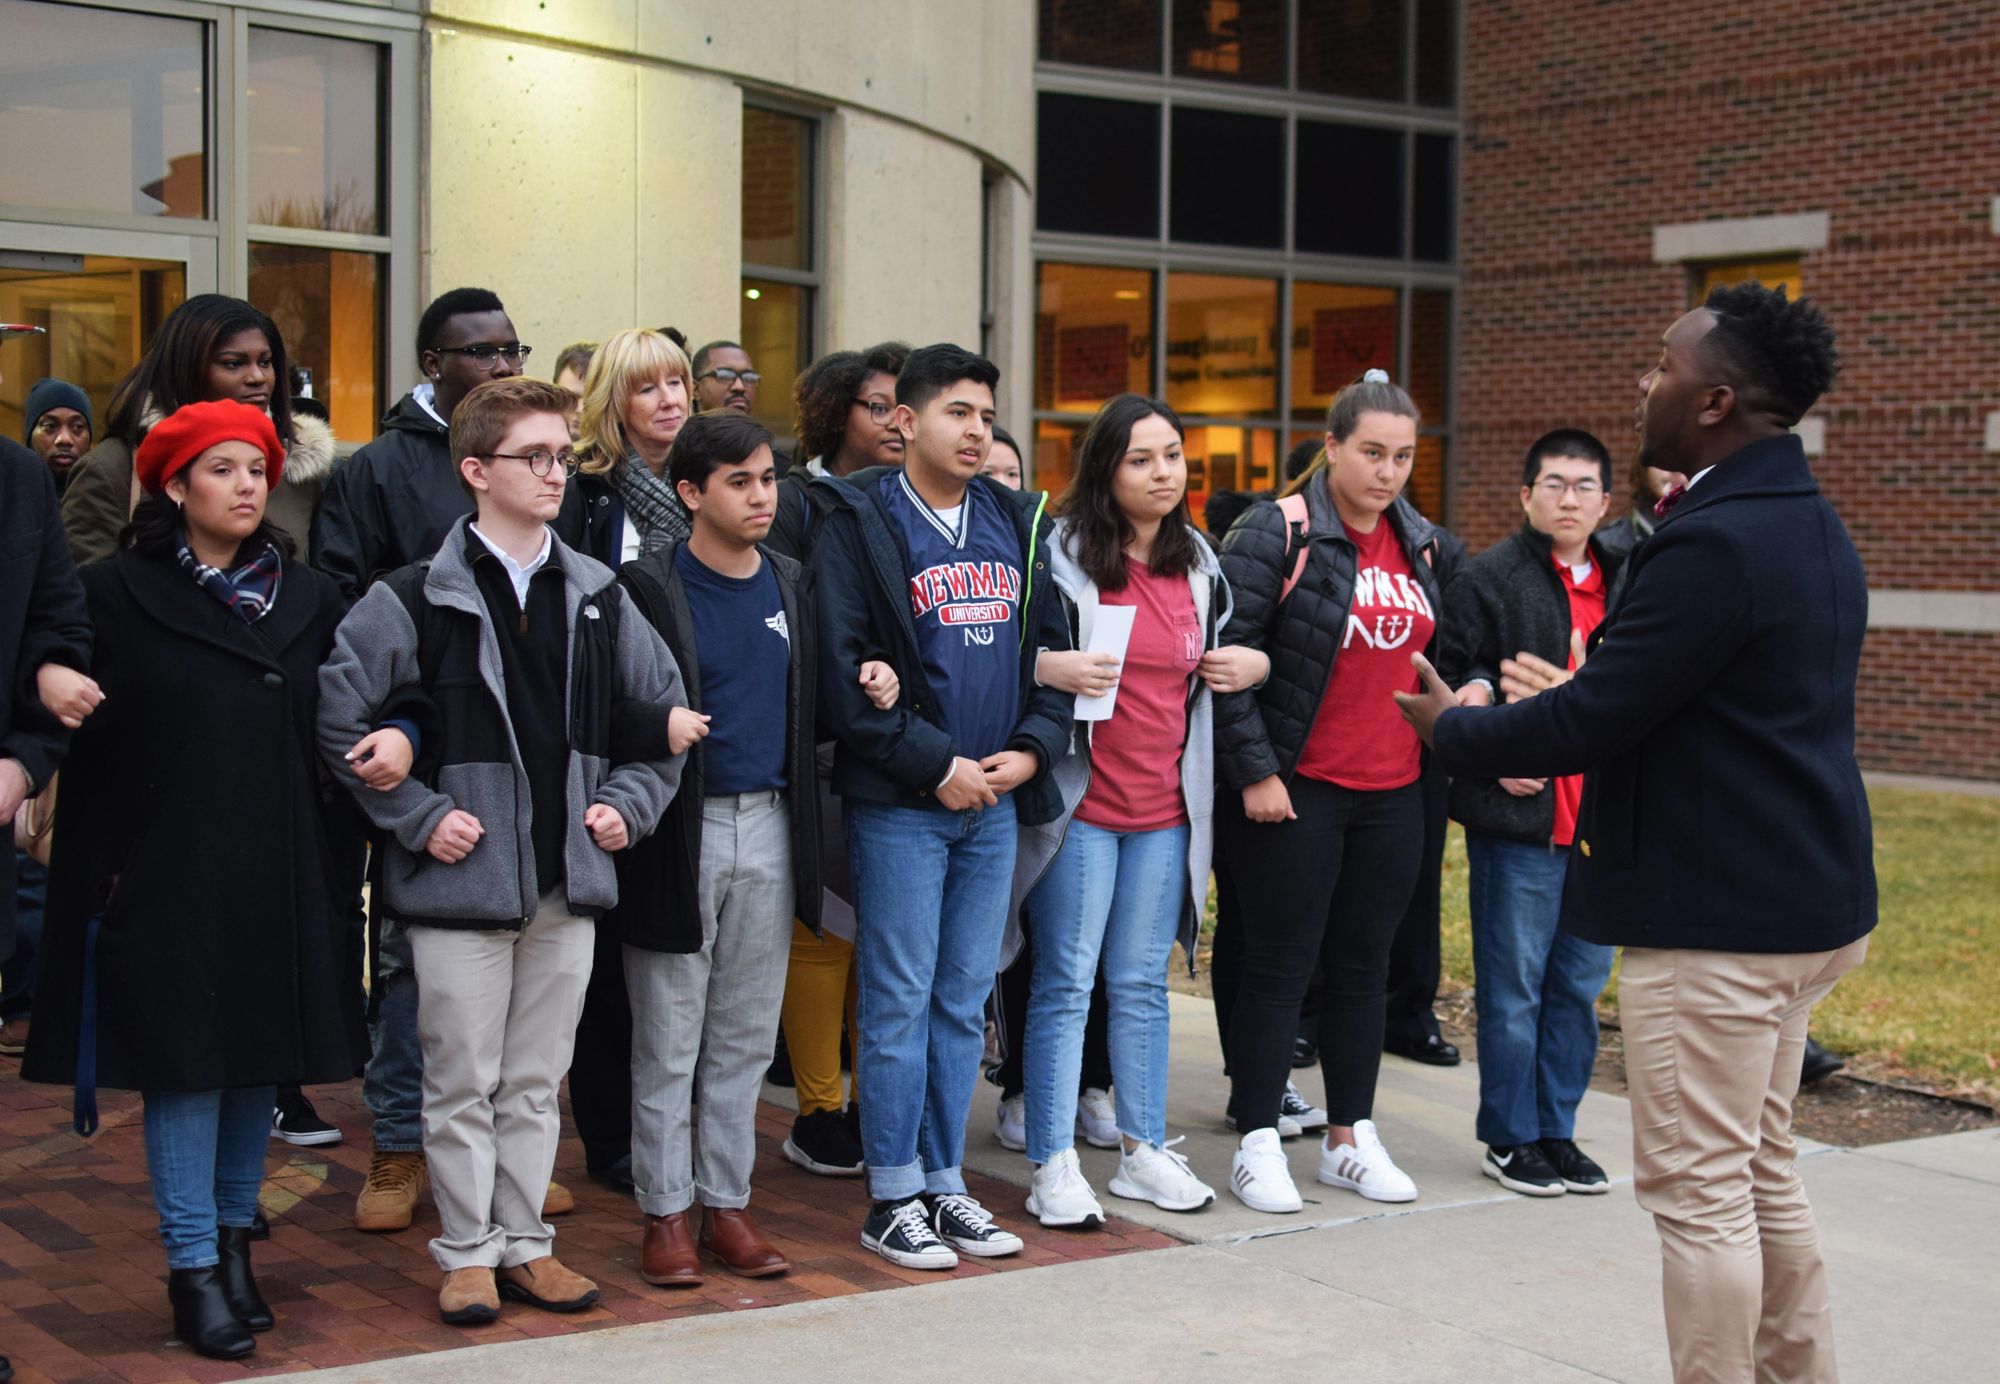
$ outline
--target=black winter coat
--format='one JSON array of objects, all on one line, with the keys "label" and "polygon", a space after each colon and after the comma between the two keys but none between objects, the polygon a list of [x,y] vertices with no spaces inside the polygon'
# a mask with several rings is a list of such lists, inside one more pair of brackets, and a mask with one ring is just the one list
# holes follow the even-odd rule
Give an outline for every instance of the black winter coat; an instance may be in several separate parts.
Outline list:
[{"label": "black winter coat", "polygon": [[[1437,644],[1437,669],[1454,689],[1481,678],[1498,688],[1500,661],[1526,650],[1562,668],[1570,655],[1571,623],[1568,594],[1554,564],[1552,537],[1524,524],[1520,530],[1471,560],[1446,588]],[[1510,795],[1493,777],[1461,776],[1451,781],[1449,814],[1467,829],[1512,841],[1543,845],[1552,842],[1557,819],[1553,779],[1532,797]],[[1602,572],[1607,593],[1622,562],[1591,539],[1589,556]]]},{"label": "black winter coat", "polygon": [[[70,732],[41,705],[35,670],[51,662],[86,672],[91,664],[92,630],[60,516],[52,478],[45,463],[27,447],[0,438],[0,758],[21,762],[35,790],[45,786],[60,766],[70,741]],[[16,919],[15,856],[11,848],[0,851],[0,962],[14,953]]]},{"label": "black winter coat", "polygon": [[1777,953],[1832,951],[1870,932],[1878,918],[1869,806],[1854,755],[1856,678],[1867,618],[1866,576],[1848,534],[1815,483],[1798,439],[1779,435],[1747,446],[1716,466],[1636,550],[1588,662],[1571,682],[1501,709],[1449,709],[1435,728],[1436,755],[1447,773],[1495,777],[1588,772],[1560,915],[1564,931],[1599,944]]},{"label": "black winter coat", "polygon": [[[699,893],[704,794],[704,755],[701,741],[688,750],[680,788],[656,832],[617,856],[620,901],[604,917],[623,943],[646,950],[686,954],[702,946]],[[764,550],[778,583],[787,624],[791,658],[787,684],[787,790],[795,896],[794,915],[817,933],[821,899],[819,796],[814,731],[817,649],[816,606],[810,574],[789,558]],[[694,623],[676,558],[678,543],[626,564],[618,575],[635,609],[653,625],[679,664],[689,708],[703,712],[700,651],[694,643]]]},{"label": "black winter coat", "polygon": [[[1271,672],[1261,687],[1216,698],[1216,743],[1219,786],[1240,790],[1275,774],[1289,783],[1323,699],[1346,628],[1357,571],[1357,549],[1347,537],[1327,485],[1316,481],[1305,490],[1308,508],[1307,561],[1298,586],[1280,602],[1292,546],[1282,512],[1275,501],[1258,501],[1234,523],[1223,543],[1221,563],[1236,604],[1220,642],[1262,649],[1271,659]],[[1391,524],[1433,613],[1440,611],[1441,531],[1401,497],[1383,516]]]},{"label": "black winter coat", "polygon": [[196,584],[172,559],[126,552],[82,574],[98,642],[93,671],[107,698],[77,733],[64,772],[33,1024],[22,1074],[30,1080],[70,1085],[76,1072],[87,920],[104,910],[96,957],[99,990],[97,1082],[110,1088],[194,1091],[292,1081],[327,1082],[350,1079],[367,1056],[345,925],[333,896],[314,731],[321,663],[345,607],[331,580],[288,561],[275,606],[250,626]]}]

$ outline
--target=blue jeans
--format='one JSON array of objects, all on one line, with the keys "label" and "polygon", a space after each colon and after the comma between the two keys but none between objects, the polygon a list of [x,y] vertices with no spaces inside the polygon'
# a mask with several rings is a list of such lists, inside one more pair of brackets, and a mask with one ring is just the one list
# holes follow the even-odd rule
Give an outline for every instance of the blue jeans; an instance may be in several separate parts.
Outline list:
[{"label": "blue jeans", "polygon": [[1062,847],[1027,901],[1034,941],[1033,973],[1025,1035],[1026,1124],[1029,1159],[1041,1164],[1073,1144],[1085,1025],[1101,954],[1108,1002],[1108,1039],[1118,1126],[1126,1136],[1158,1146],[1165,1145],[1169,1018],[1165,971],[1186,903],[1188,825],[1143,832],[1114,832],[1072,819]]},{"label": "blue jeans", "polygon": [[1468,831],[1470,916],[1476,984],[1480,1097],[1475,1136],[1484,1143],[1502,1146],[1573,1136],[1575,1112],[1591,1077],[1599,1037],[1594,1005],[1610,974],[1615,950],[1557,931],[1568,851],[1511,841]]},{"label": "blue jeans", "polygon": [[413,1152],[422,1150],[423,1063],[418,1030],[418,988],[407,930],[385,919],[381,928],[375,982],[381,992],[370,1031],[371,1055],[364,1074],[363,1096],[373,1118],[373,1146],[380,1152]]},{"label": "blue jeans", "polygon": [[46,869],[22,851],[15,853],[16,883],[16,939],[13,955],[0,964],[0,1021],[28,1015],[32,1010],[48,878]]},{"label": "blue jeans", "polygon": [[858,917],[856,948],[860,1049],[856,1056],[862,1101],[862,1137],[872,1198],[904,1200],[921,1192],[963,1193],[962,1161],[964,1130],[983,1052],[984,1004],[995,982],[1017,847],[1013,799],[1003,796],[996,806],[977,811],[912,808],[846,798],[844,812]]},{"label": "blue jeans", "polygon": [[217,1227],[247,1228],[254,1219],[275,1103],[275,1087],[265,1086],[191,1092],[144,1091],[143,1126],[149,1176],[170,1269],[197,1268],[217,1264]]}]

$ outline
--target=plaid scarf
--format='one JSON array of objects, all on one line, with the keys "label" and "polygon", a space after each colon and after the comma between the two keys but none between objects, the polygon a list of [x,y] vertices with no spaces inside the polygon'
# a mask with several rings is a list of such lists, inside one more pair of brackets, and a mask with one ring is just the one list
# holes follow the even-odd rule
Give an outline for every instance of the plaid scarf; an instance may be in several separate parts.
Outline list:
[{"label": "plaid scarf", "polygon": [[181,566],[189,571],[198,584],[247,623],[255,623],[273,607],[278,596],[282,572],[282,557],[275,546],[267,544],[263,553],[228,572],[199,562],[184,538],[176,554]]},{"label": "plaid scarf", "polygon": [[623,463],[606,473],[605,479],[617,494],[625,510],[627,522],[637,524],[641,537],[640,554],[649,554],[674,541],[684,541],[691,533],[690,521],[678,498],[664,480],[654,475],[635,451]]}]

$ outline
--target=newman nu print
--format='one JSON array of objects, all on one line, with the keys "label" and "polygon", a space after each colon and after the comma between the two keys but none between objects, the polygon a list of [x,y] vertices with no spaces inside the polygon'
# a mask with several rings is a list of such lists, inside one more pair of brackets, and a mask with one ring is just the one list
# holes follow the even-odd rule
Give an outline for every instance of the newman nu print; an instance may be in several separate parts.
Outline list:
[{"label": "newman nu print", "polygon": [[993,637],[991,625],[1009,622],[1020,599],[1021,579],[1019,570],[1009,564],[987,561],[957,561],[932,565],[915,574],[910,582],[913,617],[920,619],[935,609],[942,626],[963,627],[966,643],[990,643]]},{"label": "newman nu print", "polygon": [[[1391,573],[1375,565],[1362,570],[1358,575],[1342,648],[1352,647],[1357,635],[1366,646],[1377,649],[1395,649],[1401,647],[1411,638],[1419,614],[1428,622],[1435,622],[1434,612],[1419,584],[1403,573]],[[1411,613],[1397,615],[1397,610]]]}]

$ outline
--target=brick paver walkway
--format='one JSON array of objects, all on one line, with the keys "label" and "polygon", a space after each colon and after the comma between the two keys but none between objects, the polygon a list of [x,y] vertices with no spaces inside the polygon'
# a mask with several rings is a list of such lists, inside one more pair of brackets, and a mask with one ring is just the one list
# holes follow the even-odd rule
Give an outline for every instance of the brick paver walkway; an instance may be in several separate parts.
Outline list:
[{"label": "brick paver walkway", "polygon": [[1028,1241],[1025,1253],[1009,1260],[966,1261],[952,1276],[899,1269],[860,1247],[857,1235],[866,1200],[859,1181],[815,1178],[785,1161],[780,1152],[790,1113],[766,1105],[760,1113],[755,1203],[760,1225],[793,1262],[788,1276],[758,1281],[735,1278],[708,1260],[713,1275],[699,1289],[654,1289],[637,1276],[642,1219],[633,1202],[588,1181],[577,1141],[563,1140],[556,1176],[576,1194],[577,1210],[555,1221],[559,1257],[601,1284],[603,1300],[589,1312],[563,1317],[508,1303],[496,1325],[456,1330],[438,1323],[434,1302],[439,1279],[425,1249],[438,1220],[427,1200],[410,1232],[368,1236],[351,1228],[352,1207],[369,1159],[367,1114],[356,1083],[310,1091],[322,1115],[344,1127],[345,1143],[315,1150],[274,1143],[263,1197],[273,1236],[254,1250],[260,1285],[278,1320],[246,1362],[207,1361],[172,1340],[163,1259],[145,1173],[137,1096],[101,1092],[102,1129],[87,1143],[70,1132],[67,1089],[24,1085],[10,1066],[0,1070],[0,1345],[22,1381],[129,1381],[133,1384],[208,1381],[358,1363],[417,1353],[887,1289],[1169,1246],[1169,1237],[1117,1220],[1092,1233],[1047,1232],[1021,1214],[1019,1189],[974,1175],[970,1189]]}]

